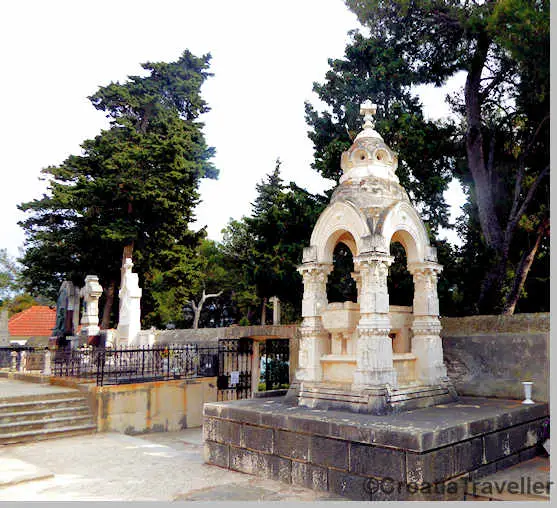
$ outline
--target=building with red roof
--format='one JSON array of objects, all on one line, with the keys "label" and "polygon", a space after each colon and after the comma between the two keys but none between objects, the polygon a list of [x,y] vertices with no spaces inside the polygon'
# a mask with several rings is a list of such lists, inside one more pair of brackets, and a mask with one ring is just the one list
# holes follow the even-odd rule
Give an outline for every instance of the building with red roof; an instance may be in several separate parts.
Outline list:
[{"label": "building with red roof", "polygon": [[56,310],[48,306],[40,306],[36,305],[14,315],[10,318],[8,323],[9,337],[10,341],[15,341],[32,345],[47,344],[48,338],[52,336],[52,332],[56,322]]}]

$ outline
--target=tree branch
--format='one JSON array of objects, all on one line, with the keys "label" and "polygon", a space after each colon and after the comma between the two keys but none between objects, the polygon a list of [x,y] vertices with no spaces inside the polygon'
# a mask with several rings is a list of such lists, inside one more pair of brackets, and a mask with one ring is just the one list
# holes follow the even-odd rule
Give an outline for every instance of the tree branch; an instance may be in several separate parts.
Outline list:
[{"label": "tree branch", "polygon": [[[530,187],[527,194],[518,211],[513,217],[510,217],[507,229],[507,237],[509,238],[521,216],[525,213],[528,206],[533,198],[537,188],[543,179],[548,173],[550,169],[549,163],[540,173],[534,182]],[[513,206],[514,209],[514,203]]]}]

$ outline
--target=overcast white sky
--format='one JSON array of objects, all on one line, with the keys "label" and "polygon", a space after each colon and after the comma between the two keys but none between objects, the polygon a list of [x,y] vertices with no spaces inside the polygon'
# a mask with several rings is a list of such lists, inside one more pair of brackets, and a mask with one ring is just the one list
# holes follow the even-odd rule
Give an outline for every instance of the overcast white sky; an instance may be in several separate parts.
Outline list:
[{"label": "overcast white sky", "polygon": [[[202,202],[197,211],[198,227],[207,225],[210,238],[218,240],[229,218],[237,218],[250,213],[250,203],[255,199],[255,186],[273,167],[277,156],[283,161],[282,172],[285,182],[291,180],[313,192],[320,192],[331,185],[310,168],[313,153],[304,118],[304,100],[317,101],[311,89],[313,81],[322,81],[328,68],[327,58],[342,58],[348,38],[347,31],[358,26],[356,18],[340,0],[227,1],[223,0],[151,0],[39,1],[20,0],[0,3],[0,54],[3,68],[0,89],[2,104],[0,135],[2,184],[0,188],[0,246],[15,256],[25,237],[16,222],[24,217],[15,205],[41,196],[47,184],[39,179],[41,167],[60,164],[69,154],[80,152],[80,142],[96,135],[107,123],[102,113],[95,110],[87,99],[98,87],[139,72],[141,61],[175,61],[185,48],[198,55],[210,52],[212,56],[211,71],[215,74],[204,86],[202,92],[212,111],[203,117],[207,142],[218,150],[214,162],[220,170],[219,180],[205,180],[201,186]],[[438,89],[421,93],[428,114],[434,118],[449,112]],[[456,185],[450,199],[455,205],[455,214],[464,200]]]}]

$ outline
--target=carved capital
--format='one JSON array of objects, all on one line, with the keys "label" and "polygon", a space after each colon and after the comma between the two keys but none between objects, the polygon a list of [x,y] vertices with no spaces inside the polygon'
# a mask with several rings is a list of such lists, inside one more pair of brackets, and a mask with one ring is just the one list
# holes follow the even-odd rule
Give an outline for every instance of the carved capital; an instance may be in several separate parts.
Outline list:
[{"label": "carved capital", "polygon": [[324,283],[326,284],[328,276],[333,269],[333,265],[326,263],[304,263],[298,267],[298,271],[302,276],[304,284],[315,284]]}]

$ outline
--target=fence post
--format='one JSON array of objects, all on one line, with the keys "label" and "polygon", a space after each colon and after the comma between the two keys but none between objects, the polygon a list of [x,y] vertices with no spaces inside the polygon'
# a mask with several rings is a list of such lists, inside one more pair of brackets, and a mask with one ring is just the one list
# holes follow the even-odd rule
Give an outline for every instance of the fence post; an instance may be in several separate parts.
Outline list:
[{"label": "fence post", "polygon": [[17,371],[17,366],[18,352],[16,351],[12,351],[11,354],[11,371]]},{"label": "fence post", "polygon": [[20,372],[24,372],[26,369],[26,365],[28,352],[26,351],[22,351],[21,354],[20,365],[19,370]]},{"label": "fence post", "polygon": [[46,375],[50,376],[52,374],[51,367],[51,353],[49,349],[46,349],[44,355],[44,367],[43,374]]}]

